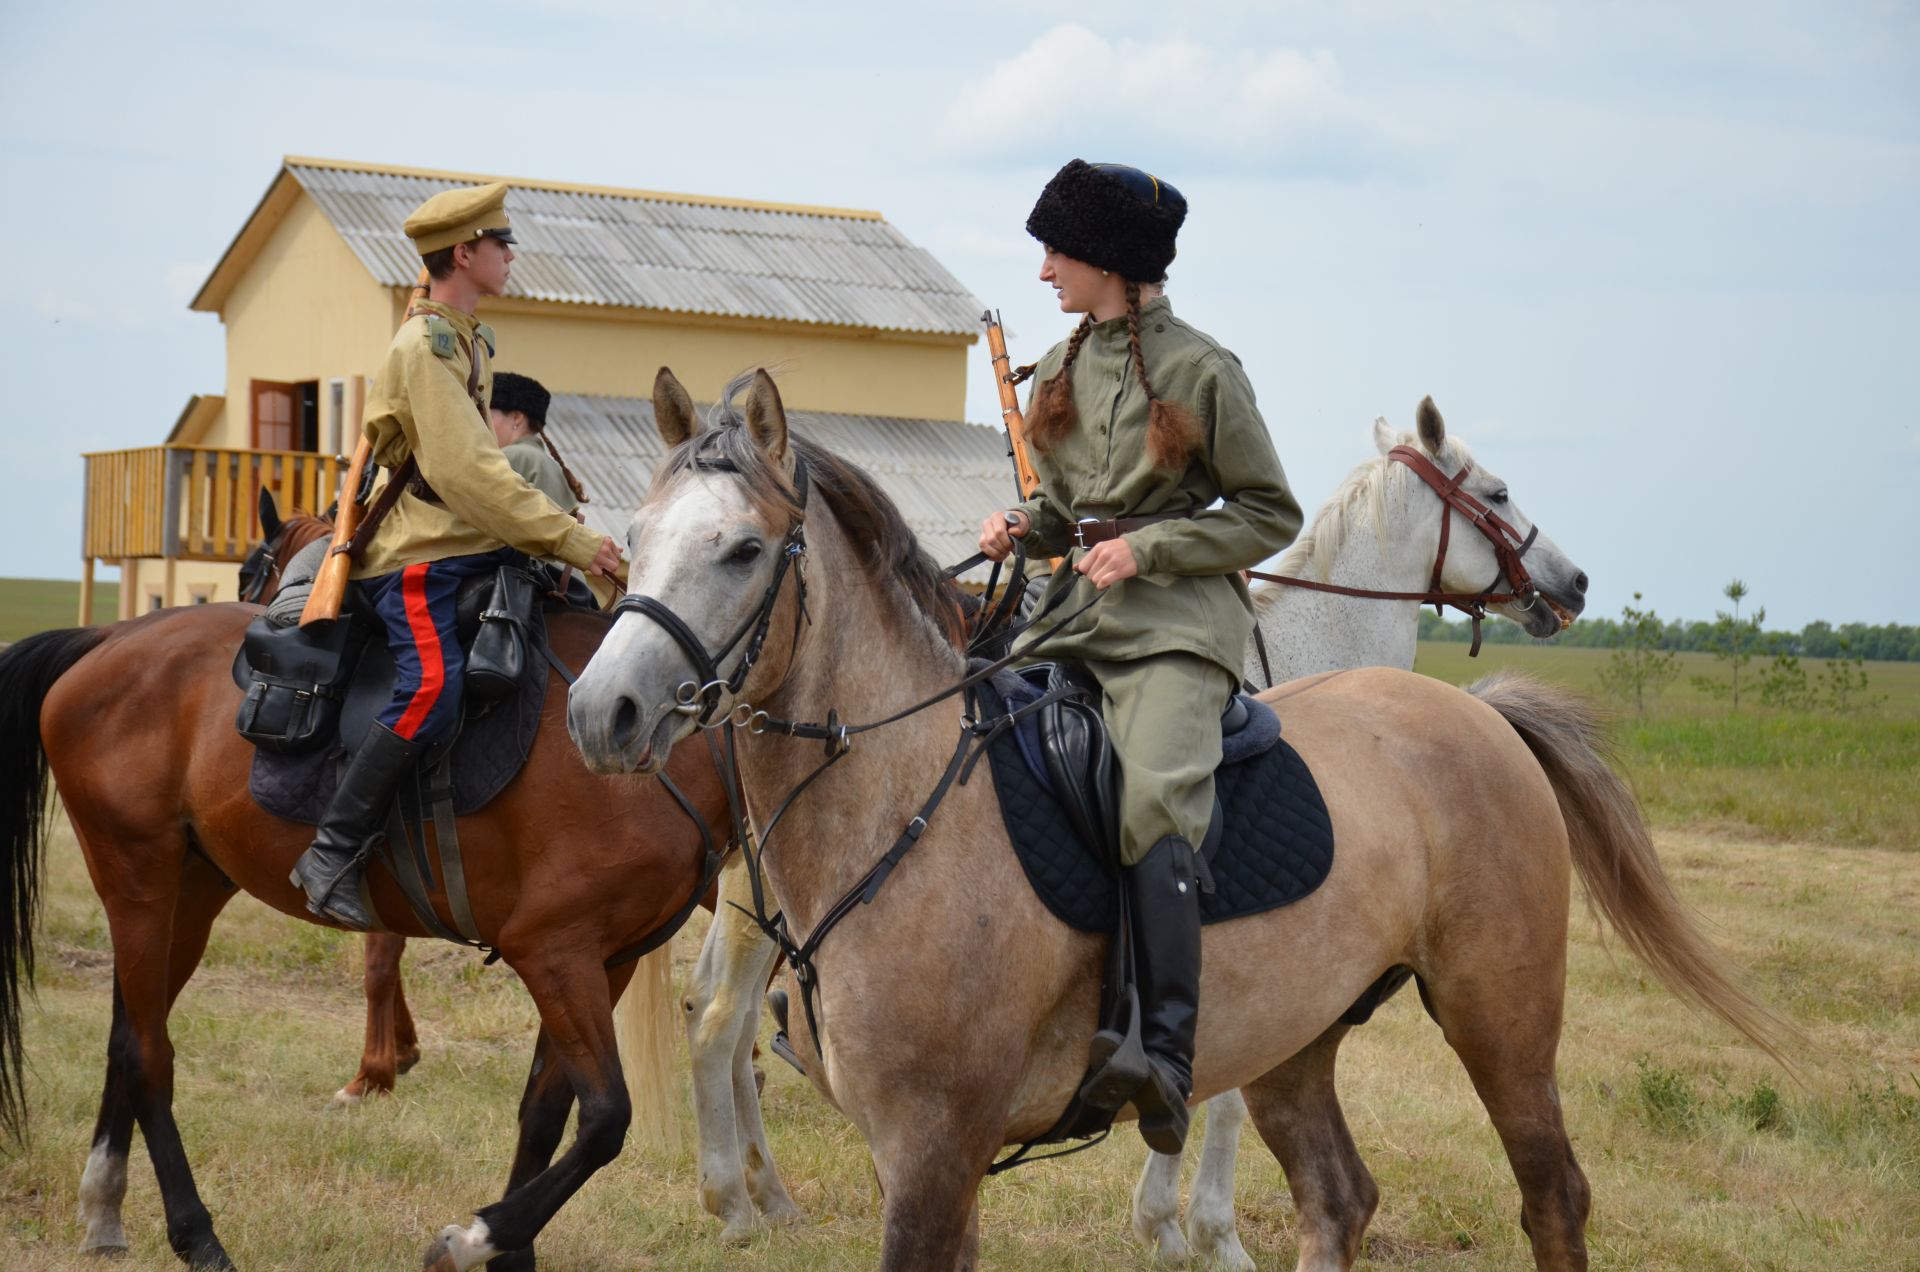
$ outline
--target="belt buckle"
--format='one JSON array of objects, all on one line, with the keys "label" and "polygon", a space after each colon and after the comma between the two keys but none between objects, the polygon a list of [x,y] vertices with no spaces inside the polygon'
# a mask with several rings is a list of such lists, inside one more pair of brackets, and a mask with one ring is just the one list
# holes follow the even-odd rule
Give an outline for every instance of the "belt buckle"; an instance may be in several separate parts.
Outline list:
[{"label": "belt buckle", "polygon": [[1090,546],[1085,540],[1085,533],[1088,527],[1100,525],[1101,519],[1093,517],[1083,517],[1076,521],[1073,528],[1073,538],[1075,545],[1084,550]]}]

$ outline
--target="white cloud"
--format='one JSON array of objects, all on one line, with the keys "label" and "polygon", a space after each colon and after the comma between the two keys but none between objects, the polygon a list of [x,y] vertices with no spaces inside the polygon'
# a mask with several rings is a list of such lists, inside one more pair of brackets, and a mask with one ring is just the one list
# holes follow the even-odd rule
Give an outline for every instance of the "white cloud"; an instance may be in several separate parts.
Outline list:
[{"label": "white cloud", "polygon": [[1178,36],[1145,41],[1111,40],[1082,26],[1067,22],[1045,32],[1023,51],[995,66],[984,81],[967,86],[943,115],[938,141],[953,153],[981,159],[1030,158],[1035,152],[1137,162],[1154,153],[1178,159],[1182,172],[1199,166],[1285,177],[1357,177],[1404,170],[1412,156],[1411,138],[1350,94],[1333,53],[1290,49],[1222,50]]}]

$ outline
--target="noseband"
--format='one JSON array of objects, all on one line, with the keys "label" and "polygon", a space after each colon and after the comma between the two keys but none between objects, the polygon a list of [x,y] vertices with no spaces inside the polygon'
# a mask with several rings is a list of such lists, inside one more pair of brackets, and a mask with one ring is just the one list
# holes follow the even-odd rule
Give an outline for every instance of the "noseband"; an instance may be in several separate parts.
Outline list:
[{"label": "noseband", "polygon": [[[695,667],[699,679],[681,682],[676,691],[674,711],[695,717],[699,727],[712,729],[751,709],[742,704],[732,713],[718,713],[722,701],[737,694],[762,652],[781,588],[790,568],[794,577],[800,614],[793,632],[796,647],[802,622],[811,622],[806,607],[804,512],[809,484],[805,460],[796,452],[793,485],[795,506],[800,510],[781,545],[772,578],[756,608],[717,651],[710,654],[693,631],[668,605],[648,595],[630,594],[622,597],[610,611],[615,617],[634,612],[652,619],[674,639]],[[699,470],[739,473],[732,461],[696,459],[693,466]],[[731,675],[722,676],[718,666],[745,640],[745,647]]]},{"label": "noseband", "polygon": [[[1473,624],[1470,656],[1477,656],[1481,646],[1481,624],[1489,606],[1513,604],[1524,610],[1533,608],[1539,592],[1522,560],[1538,536],[1537,524],[1524,536],[1461,485],[1472,470],[1469,463],[1449,479],[1427,456],[1412,446],[1400,445],[1389,450],[1387,458],[1410,469],[1442,499],[1439,543],[1427,592],[1394,592],[1357,588],[1249,570],[1251,578],[1293,587],[1361,598],[1416,601],[1434,605],[1437,613],[1450,606],[1467,615]],[[1440,590],[1449,541],[1451,514],[1457,510],[1489,541],[1500,568],[1488,586],[1476,593],[1450,593]],[[1495,591],[1504,578],[1511,590]]]}]

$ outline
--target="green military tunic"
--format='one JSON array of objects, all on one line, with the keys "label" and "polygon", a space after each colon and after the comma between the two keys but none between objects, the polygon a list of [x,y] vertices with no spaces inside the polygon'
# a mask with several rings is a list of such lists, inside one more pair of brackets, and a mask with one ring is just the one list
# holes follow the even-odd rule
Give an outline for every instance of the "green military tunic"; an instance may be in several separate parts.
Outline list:
[{"label": "green military tunic", "polygon": [[[1107,596],[1033,653],[1036,658],[1081,660],[1102,683],[1103,713],[1122,770],[1122,860],[1134,865],[1167,835],[1200,844],[1211,816],[1214,772],[1221,756],[1219,714],[1237,683],[1255,619],[1240,572],[1289,545],[1303,520],[1237,357],[1175,316],[1164,296],[1142,307],[1142,350],[1155,394],[1190,411],[1202,437],[1199,450],[1180,474],[1154,468],[1147,446],[1149,403],[1132,363],[1126,317],[1095,323],[1070,371],[1079,426],[1049,451],[1032,455],[1041,486],[1021,509],[1032,521],[1025,543],[1033,556],[1067,553],[1074,521],[1190,511],[1191,517],[1160,522],[1126,534],[1140,574],[1110,585]],[[1095,589],[1068,564],[1055,573],[1046,593],[1060,615],[1078,608]],[[1067,350],[1063,341],[1037,365],[1036,382],[1058,373]]]},{"label": "green military tunic", "polygon": [[559,464],[539,440],[533,437],[523,437],[502,447],[502,452],[515,472],[524,480],[544,494],[564,511],[571,513],[577,510],[578,502]]},{"label": "green military tunic", "polygon": [[[585,571],[592,565],[602,539],[517,475],[498,445],[483,411],[491,389],[491,334],[469,314],[423,299],[394,337],[368,399],[364,428],[376,462],[390,471],[411,456],[440,503],[410,491],[401,496],[375,532],[352,577],[380,576],[418,563],[489,552],[506,544],[535,557],[556,558]],[[481,359],[475,399],[466,390],[473,357]]]}]

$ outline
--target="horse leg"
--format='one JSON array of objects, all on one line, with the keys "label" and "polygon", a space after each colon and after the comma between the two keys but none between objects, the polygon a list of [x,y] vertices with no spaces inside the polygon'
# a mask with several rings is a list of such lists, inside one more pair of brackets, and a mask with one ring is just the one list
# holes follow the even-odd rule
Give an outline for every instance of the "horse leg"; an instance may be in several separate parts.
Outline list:
[{"label": "horse leg", "polygon": [[[406,1016],[400,978],[400,963],[405,947],[405,938],[391,933],[369,933],[364,936],[363,950],[366,1017],[363,1056],[356,1076],[333,1096],[329,1107],[342,1108],[357,1104],[368,1095],[390,1094],[398,1076],[418,1060],[418,1048],[413,1042],[411,1017]],[[404,1016],[406,1038],[402,1038],[401,1020]],[[402,1054],[410,1048],[411,1058]]]},{"label": "horse leg", "polygon": [[764,988],[778,952],[776,947],[728,901],[746,898],[746,872],[732,864],[721,875],[719,899],[683,1004],[688,1020],[688,1037],[699,1144],[698,1179],[702,1206],[723,1221],[722,1241],[746,1241],[760,1225],[755,1203],[778,1223],[802,1217],[778,1178],[761,1124],[757,1086],[752,1073],[752,1053]]},{"label": "horse leg", "polygon": [[[1555,1074],[1564,992],[1564,932],[1556,949],[1541,955],[1523,948],[1483,950],[1469,975],[1435,975],[1424,982],[1429,1009],[1463,1063],[1503,1145],[1522,1194],[1521,1226],[1530,1239],[1536,1266],[1545,1269],[1586,1269],[1584,1233],[1591,1192],[1565,1132]],[[1526,939],[1516,932],[1511,944]]]},{"label": "horse leg", "polygon": [[[81,1251],[111,1258],[124,1253],[128,1246],[122,1221],[122,1207],[127,1185],[127,1164],[135,1115],[135,1089],[139,1071],[138,1056],[117,974],[113,986],[107,1070],[100,1109],[79,1191],[79,1220],[85,1227]],[[213,921],[235,893],[229,881],[195,856],[184,861],[181,896],[177,903],[169,961],[169,1008],[198,965]]]},{"label": "horse leg", "polygon": [[1359,1257],[1366,1227],[1379,1203],[1378,1187],[1358,1155],[1337,1099],[1334,1076],[1338,1048],[1350,1026],[1337,1023],[1303,1050],[1244,1090],[1257,1131],[1283,1167],[1294,1200],[1300,1237],[1296,1272],[1344,1272]]},{"label": "horse leg", "polygon": [[618,1156],[631,1118],[631,1108],[619,1062],[613,1027],[610,976],[590,953],[549,949],[522,961],[509,960],[539,1008],[545,1052],[555,1059],[580,1107],[575,1142],[549,1166],[539,1160],[552,1152],[565,1116],[551,1117],[559,1099],[543,1082],[545,1067],[529,1081],[534,1119],[525,1118],[530,1106],[524,1098],[520,1150],[514,1169],[534,1172],[511,1187],[500,1201],[479,1210],[470,1226],[449,1225],[428,1249],[424,1262],[427,1272],[464,1272],[503,1253],[530,1250],[539,1231],[594,1172]]},{"label": "horse leg", "polygon": [[978,1258],[977,1189],[993,1153],[990,1147],[976,1163],[962,1147],[979,1136],[952,1124],[945,1134],[925,1125],[916,1129],[909,1156],[900,1153],[876,1154],[876,1168],[884,1195],[881,1272],[957,1272]]},{"label": "horse leg", "polygon": [[[1180,1199],[1179,1186],[1183,1155],[1150,1151],[1133,1193],[1131,1226],[1138,1240],[1153,1247],[1156,1262],[1184,1263],[1192,1255],[1187,1240],[1179,1225]],[[1211,1141],[1214,1123],[1210,1110],[1206,1135]]]},{"label": "horse leg", "polygon": [[[538,1036],[519,1112],[520,1135],[506,1190],[509,1195],[548,1167],[561,1139],[574,1101],[574,1092],[563,1067],[557,1063],[544,1027]],[[533,1246],[496,1256],[489,1265],[490,1272],[534,1272],[536,1265]],[[611,996],[618,1002],[618,989]]]},{"label": "horse leg", "polygon": [[[211,1218],[197,1190],[172,1111],[173,1051],[166,1023],[175,996],[198,964],[213,920],[231,894],[224,877],[188,854],[185,836],[177,829],[153,843],[117,837],[111,858],[88,848],[87,858],[105,909],[114,946],[116,991],[120,1008],[110,1040],[109,1089],[102,1108],[106,1148],[96,1172],[92,1156],[89,1163],[95,1197],[118,1204],[112,1186],[115,1173],[112,1146],[124,1116],[123,1099],[143,1133],[161,1192],[170,1248],[193,1269],[225,1269],[234,1266],[214,1232]],[[105,836],[87,834],[76,817],[75,829],[84,846]],[[114,1090],[116,1074],[124,1083],[124,1095]],[[160,873],[169,868],[176,872],[170,880]]]},{"label": "horse leg", "polygon": [[1253,1272],[1255,1264],[1245,1250],[1238,1235],[1234,1202],[1236,1161],[1241,1134],[1248,1117],[1247,1103],[1238,1091],[1222,1093],[1206,1103],[1207,1119],[1201,1156],[1189,1193],[1185,1231],[1192,1252],[1199,1265],[1227,1272]]}]

